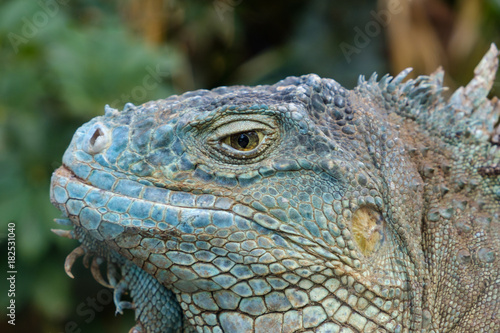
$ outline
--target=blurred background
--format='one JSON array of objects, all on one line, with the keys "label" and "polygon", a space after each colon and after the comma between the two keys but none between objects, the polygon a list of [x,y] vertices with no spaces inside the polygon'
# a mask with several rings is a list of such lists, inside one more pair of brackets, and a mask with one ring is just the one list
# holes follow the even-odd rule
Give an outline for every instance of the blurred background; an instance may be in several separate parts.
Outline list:
[{"label": "blurred background", "polygon": [[[273,83],[287,76],[313,73],[334,79],[350,89],[355,86],[359,73],[368,76],[373,72],[395,74],[407,67],[414,67],[413,76],[432,73],[440,64],[446,69],[446,84],[453,90],[471,80],[475,66],[493,41],[500,45],[500,0],[392,0],[312,1],[214,0],[206,1],[154,0],[39,0],[3,0],[0,4],[0,251],[1,255],[0,270],[0,332],[127,332],[133,325],[133,312],[128,310],[124,316],[115,317],[109,291],[97,284],[79,260],[73,269],[74,281],[66,276],[63,269],[64,258],[78,243],[55,236],[49,230],[58,226],[52,221],[61,215],[49,202],[49,182],[52,171],[61,164],[61,156],[79,125],[102,113],[105,104],[121,109],[127,101],[138,104],[195,89],[237,84],[253,85]],[[10,221],[16,225],[16,327],[7,323],[6,308],[9,303],[7,279],[7,225]],[[500,86],[496,84],[492,94],[499,95]]]}]

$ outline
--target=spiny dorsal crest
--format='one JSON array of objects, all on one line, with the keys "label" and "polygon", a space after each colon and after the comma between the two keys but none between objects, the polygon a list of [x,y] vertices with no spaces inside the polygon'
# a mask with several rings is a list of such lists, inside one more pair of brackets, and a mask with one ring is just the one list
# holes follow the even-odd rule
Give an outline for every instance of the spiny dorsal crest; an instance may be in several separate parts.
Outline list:
[{"label": "spiny dorsal crest", "polygon": [[493,141],[495,136],[500,132],[498,122],[500,114],[500,102],[496,97],[490,100],[486,97],[493,86],[498,66],[498,58],[500,54],[496,46],[492,44],[489,50],[474,70],[474,77],[467,86],[458,88],[449,99],[445,100],[441,93],[448,88],[442,86],[444,73],[441,67],[429,76],[420,76],[402,83],[403,79],[407,76],[411,68],[406,69],[395,77],[385,75],[379,82],[375,73],[367,80],[361,75],[358,81],[358,89],[363,93],[367,93],[380,100],[387,109],[392,110],[403,117],[413,119],[425,130],[430,134],[441,138],[450,144],[455,145],[468,139],[472,138],[480,142]]}]

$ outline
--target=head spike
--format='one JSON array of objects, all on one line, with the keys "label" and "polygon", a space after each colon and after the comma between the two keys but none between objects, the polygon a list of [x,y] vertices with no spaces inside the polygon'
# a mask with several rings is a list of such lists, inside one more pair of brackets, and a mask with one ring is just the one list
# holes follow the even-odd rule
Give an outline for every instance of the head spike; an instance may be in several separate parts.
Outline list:
[{"label": "head spike", "polygon": [[413,69],[414,68],[408,67],[402,71],[396,76],[392,82],[393,83],[395,84],[399,84]]},{"label": "head spike", "polygon": [[364,75],[359,75],[358,80],[358,85],[361,85],[366,82],[366,79]]},{"label": "head spike", "polygon": [[129,111],[136,109],[136,107],[133,103],[127,102],[129,103],[126,103],[123,110],[124,112]]},{"label": "head spike", "polygon": [[383,89],[387,86],[388,82],[390,82],[392,80],[392,76],[388,75],[390,74],[385,74],[381,79],[379,82],[379,86]]},{"label": "head spike", "polygon": [[429,80],[439,87],[442,87],[444,79],[444,71],[442,67],[440,66],[429,76]]},{"label": "head spike", "polygon": [[105,116],[109,117],[110,116],[114,116],[118,114],[119,112],[118,110],[111,107],[107,104],[106,103],[104,110],[105,108]]},{"label": "head spike", "polygon": [[396,88],[413,69],[411,68],[407,68],[400,73],[388,84],[387,89],[388,92],[391,93],[396,90]]},{"label": "head spike", "polygon": [[375,84],[377,80],[378,76],[378,75],[375,71],[370,77],[368,81],[368,83],[373,84]]},{"label": "head spike", "polygon": [[494,43],[476,67],[474,71],[474,77],[465,88],[465,95],[475,102],[475,106],[484,99],[486,98],[494,83],[498,66],[498,58],[500,53]]},{"label": "head spike", "polygon": [[73,231],[73,230],[54,229],[51,229],[52,232],[59,236],[71,239],[75,239]]},{"label": "head spike", "polygon": [[72,226],[72,223],[70,219],[68,218],[58,218],[54,219],[54,221],[55,222],[60,225],[68,226]]}]

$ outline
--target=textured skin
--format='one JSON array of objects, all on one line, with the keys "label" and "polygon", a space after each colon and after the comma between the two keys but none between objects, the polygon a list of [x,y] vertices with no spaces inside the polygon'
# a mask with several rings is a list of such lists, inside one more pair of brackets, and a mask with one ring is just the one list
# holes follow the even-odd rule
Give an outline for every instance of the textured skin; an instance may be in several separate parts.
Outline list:
[{"label": "textured skin", "polygon": [[[360,78],[359,85],[350,92],[334,81],[313,75],[290,77],[270,86],[236,86],[190,92],[136,107],[128,103],[122,112],[108,108],[104,116],[95,118],[78,129],[63,158],[63,166],[52,175],[51,200],[68,218],[58,222],[73,226],[72,231],[55,231],[82,243],[65,261],[68,274],[75,259],[83,254],[97,280],[114,288],[117,311],[135,307],[137,323],[132,332],[500,332],[500,193],[499,100],[487,98],[498,66],[498,50],[493,46],[478,66],[471,84],[458,90],[448,99],[442,96],[442,71],[402,83],[407,71],[394,78],[385,75],[381,80]],[[241,151],[250,135],[259,136],[255,149]],[[101,275],[99,264],[107,261],[107,282]],[[123,292],[130,292],[131,303],[121,299]]]}]

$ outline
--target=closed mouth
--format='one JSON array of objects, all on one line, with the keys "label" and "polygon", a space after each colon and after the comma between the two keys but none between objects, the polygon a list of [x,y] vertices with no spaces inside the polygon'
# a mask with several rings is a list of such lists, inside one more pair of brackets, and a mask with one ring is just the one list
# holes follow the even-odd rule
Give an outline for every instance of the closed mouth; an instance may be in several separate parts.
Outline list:
[{"label": "closed mouth", "polygon": [[118,179],[111,185],[107,185],[105,189],[97,187],[78,177],[67,166],[62,166],[54,172],[52,180],[51,199],[54,204],[77,225],[85,229],[96,239],[101,241],[114,239],[126,230],[135,229],[139,232],[168,235],[195,234],[212,234],[221,229],[234,227],[243,223],[250,224],[263,218],[262,214],[250,211],[250,209],[227,198],[219,198],[210,194],[194,194],[187,192],[174,191],[125,179]]},{"label": "closed mouth", "polygon": [[[115,249],[130,249],[139,247],[147,252],[155,253],[173,250],[168,244],[170,239],[176,243],[184,241],[191,242],[197,240],[208,241],[232,234],[253,230],[258,235],[266,235],[275,242],[289,248],[291,244],[284,244],[290,241],[300,246],[310,248],[311,254],[337,261],[339,257],[327,248],[318,244],[302,233],[292,223],[282,223],[273,217],[226,197],[220,197],[210,194],[196,194],[166,189],[128,179],[111,176],[107,177],[103,171],[97,170],[91,172],[87,180],[80,179],[66,166],[62,166],[53,173],[50,199],[64,214],[69,217],[74,225],[80,227],[94,240],[110,243]],[[98,183],[96,179],[106,180]],[[237,241],[244,241],[246,236]],[[130,236],[137,233],[137,237]]]}]

